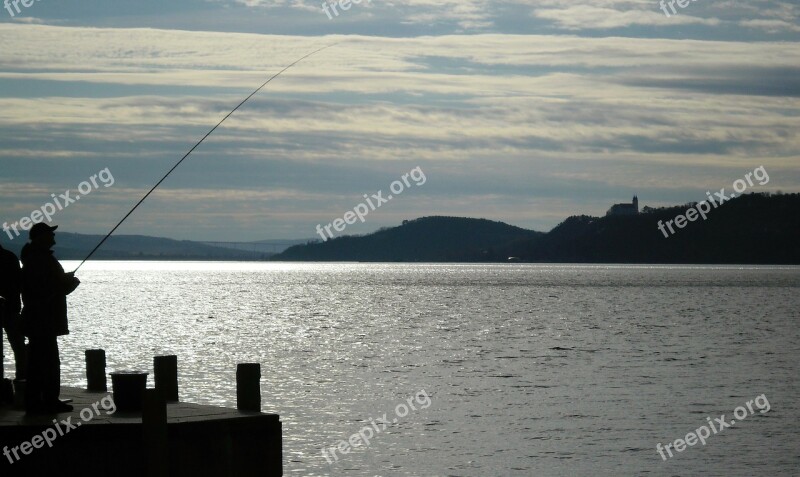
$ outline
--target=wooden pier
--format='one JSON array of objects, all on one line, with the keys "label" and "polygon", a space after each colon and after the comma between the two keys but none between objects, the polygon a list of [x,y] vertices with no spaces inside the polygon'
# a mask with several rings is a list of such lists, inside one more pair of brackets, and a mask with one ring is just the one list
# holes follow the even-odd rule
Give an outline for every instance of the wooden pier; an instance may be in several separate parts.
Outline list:
[{"label": "wooden pier", "polygon": [[[139,476],[282,476],[282,426],[278,415],[240,409],[260,409],[260,391],[256,385],[257,398],[253,399],[253,378],[258,379],[261,374],[243,372],[243,378],[251,379],[247,385],[239,382],[239,410],[167,400],[163,390],[146,390],[143,411],[111,411],[115,406],[107,392],[90,391],[74,388],[62,388],[61,399],[72,399],[73,411],[59,414],[28,414],[18,406],[0,405],[0,475],[57,475],[106,476],[110,475]],[[250,402],[242,400],[249,389]],[[253,369],[253,365],[244,365],[243,370]],[[177,398],[177,382],[173,391]]]}]

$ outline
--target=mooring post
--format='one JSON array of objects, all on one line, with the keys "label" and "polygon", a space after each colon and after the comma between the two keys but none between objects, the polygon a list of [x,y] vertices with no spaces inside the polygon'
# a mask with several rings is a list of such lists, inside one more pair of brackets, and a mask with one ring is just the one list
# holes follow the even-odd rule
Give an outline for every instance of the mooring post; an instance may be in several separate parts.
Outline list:
[{"label": "mooring post", "polygon": [[236,378],[237,384],[237,409],[241,411],[250,411],[261,412],[261,403],[260,380],[261,376],[260,363],[239,363],[237,366]]},{"label": "mooring post", "polygon": [[[4,350],[3,343],[4,339],[3,334],[3,327],[0,325],[0,404],[7,403],[11,403],[15,402],[15,391],[11,381],[6,381],[4,374]],[[0,296],[0,324],[2,324],[4,318],[3,318],[5,299]],[[19,363],[15,363],[18,371],[20,368]],[[15,376],[17,380],[21,378],[21,376]]]},{"label": "mooring post", "polygon": [[[3,327],[0,327],[0,381],[4,380],[4,346],[3,344],[4,340],[3,331]],[[0,323],[2,323],[4,318],[3,311],[5,304],[5,299],[2,297],[0,297]]]},{"label": "mooring post", "polygon": [[147,475],[157,477],[169,477],[169,462],[167,420],[167,409],[165,397],[158,389],[145,389],[142,417],[142,424],[146,463]]},{"label": "mooring post", "polygon": [[167,402],[175,402],[179,401],[178,384],[177,355],[167,355],[165,356],[158,356],[154,357],[154,373],[155,389],[159,391]]},{"label": "mooring post", "polygon": [[95,392],[107,392],[106,367],[106,357],[104,349],[93,349],[85,351],[87,383],[87,390]]}]

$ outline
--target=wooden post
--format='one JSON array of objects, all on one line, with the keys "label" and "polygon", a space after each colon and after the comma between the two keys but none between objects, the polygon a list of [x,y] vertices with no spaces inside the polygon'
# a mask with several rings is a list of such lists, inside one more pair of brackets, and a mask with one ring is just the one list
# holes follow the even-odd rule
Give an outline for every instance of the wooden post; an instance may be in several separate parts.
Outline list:
[{"label": "wooden post", "polygon": [[[0,326],[0,404],[10,403],[14,403],[14,390],[11,381],[6,381],[4,377],[4,351],[3,344],[4,340],[3,333],[3,327]],[[0,296],[0,325],[3,322],[3,311],[5,300]],[[15,377],[19,379],[20,375]],[[17,365],[17,369],[19,369],[19,365]]]},{"label": "wooden post", "polygon": [[[4,345],[3,328],[4,327],[0,326],[0,381],[4,380]],[[0,297],[0,324],[3,324],[4,315],[5,299],[2,297]]]},{"label": "wooden post", "polygon": [[179,401],[178,384],[177,359],[177,355],[169,355],[165,356],[158,356],[154,357],[154,373],[155,389],[159,391],[167,402],[175,402]]},{"label": "wooden post", "polygon": [[154,477],[169,477],[169,459],[167,425],[167,406],[163,395],[158,389],[145,389],[142,418],[143,439],[144,443],[147,475]]},{"label": "wooden post", "polygon": [[237,409],[241,411],[250,411],[261,412],[261,403],[260,380],[261,376],[260,363],[239,363],[237,366],[236,378],[237,384]]},{"label": "wooden post", "polygon": [[107,392],[106,367],[106,355],[103,349],[85,350],[87,382],[87,390],[94,392]]}]

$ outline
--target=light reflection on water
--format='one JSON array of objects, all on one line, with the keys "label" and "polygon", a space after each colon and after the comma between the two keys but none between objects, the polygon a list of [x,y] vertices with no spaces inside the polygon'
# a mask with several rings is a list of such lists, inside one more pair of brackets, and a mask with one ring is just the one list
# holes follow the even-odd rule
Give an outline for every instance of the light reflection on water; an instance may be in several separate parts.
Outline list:
[{"label": "light reflection on water", "polygon": [[[61,340],[63,384],[85,386],[83,349],[106,348],[110,370],[151,369],[153,355],[178,354],[182,400],[235,407],[235,363],[262,362],[264,411],[279,413],[284,424],[284,467],[286,475],[642,475],[788,475],[800,468],[800,440],[795,423],[798,413],[800,269],[793,267],[693,267],[521,265],[461,265],[108,262],[88,262],[78,274],[83,283],[69,299],[72,334]],[[752,418],[663,463],[654,446],[680,438],[705,423],[706,416],[730,415],[734,408],[764,393],[773,410]],[[321,455],[322,446],[333,446],[404,401],[423,389],[432,397],[431,407],[414,411],[373,438],[370,447],[357,449],[330,466]],[[78,262],[64,262],[68,271]]]}]

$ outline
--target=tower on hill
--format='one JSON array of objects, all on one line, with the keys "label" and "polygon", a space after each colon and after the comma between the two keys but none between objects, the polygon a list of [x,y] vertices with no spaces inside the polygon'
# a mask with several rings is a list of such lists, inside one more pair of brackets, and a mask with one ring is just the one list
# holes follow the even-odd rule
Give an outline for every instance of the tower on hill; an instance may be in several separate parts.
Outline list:
[{"label": "tower on hill", "polygon": [[620,204],[615,204],[607,211],[606,216],[619,215],[637,215],[639,212],[638,196],[634,195],[632,201],[632,203],[628,204],[624,203]]}]

